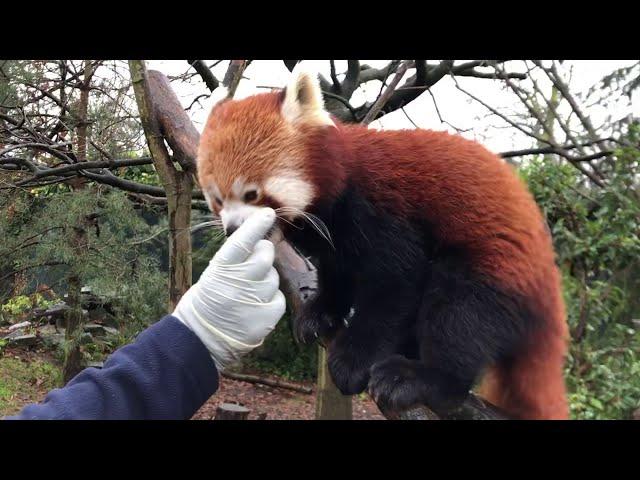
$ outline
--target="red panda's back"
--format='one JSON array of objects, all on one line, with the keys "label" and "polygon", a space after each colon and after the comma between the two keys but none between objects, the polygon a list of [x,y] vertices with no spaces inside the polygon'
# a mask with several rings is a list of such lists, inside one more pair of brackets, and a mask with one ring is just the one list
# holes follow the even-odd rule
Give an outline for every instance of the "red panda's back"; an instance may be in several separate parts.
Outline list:
[{"label": "red panda's back", "polygon": [[392,131],[375,131],[356,127],[343,129],[349,148],[348,169],[378,207],[403,216],[426,219],[432,226],[434,235],[444,243],[461,247],[473,257],[474,268],[510,288],[527,293],[539,287],[538,281],[542,279],[550,280],[556,270],[553,247],[546,223],[533,197],[512,167],[478,143],[459,136],[446,133],[422,130]]},{"label": "red panda's back", "polygon": [[512,167],[478,143],[449,133],[420,130],[398,131],[378,131],[346,126],[341,133],[350,153],[344,161],[350,174],[379,208],[408,217],[426,219],[433,228],[433,234],[443,243],[460,247],[469,254],[471,267],[499,288],[523,298],[540,322],[540,330],[532,334],[512,363],[495,366],[485,380],[482,393],[491,401],[519,418],[567,418],[568,412],[562,368],[568,336],[560,273],[556,265],[552,240],[544,218],[533,197]]}]

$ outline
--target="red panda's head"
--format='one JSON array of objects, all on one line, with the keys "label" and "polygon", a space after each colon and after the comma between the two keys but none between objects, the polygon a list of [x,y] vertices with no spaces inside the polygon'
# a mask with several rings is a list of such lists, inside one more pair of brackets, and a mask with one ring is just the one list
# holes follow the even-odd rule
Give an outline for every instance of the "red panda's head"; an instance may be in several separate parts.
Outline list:
[{"label": "red panda's head", "polygon": [[308,207],[319,193],[308,157],[305,139],[319,129],[333,128],[334,124],[324,107],[318,77],[298,67],[292,72],[292,80],[283,91],[260,94],[240,100],[223,100],[215,105],[210,114],[200,140],[198,156],[198,177],[200,185],[211,210],[221,218],[225,231],[229,234],[239,226],[254,210],[264,206],[280,209],[280,216],[293,219]]}]

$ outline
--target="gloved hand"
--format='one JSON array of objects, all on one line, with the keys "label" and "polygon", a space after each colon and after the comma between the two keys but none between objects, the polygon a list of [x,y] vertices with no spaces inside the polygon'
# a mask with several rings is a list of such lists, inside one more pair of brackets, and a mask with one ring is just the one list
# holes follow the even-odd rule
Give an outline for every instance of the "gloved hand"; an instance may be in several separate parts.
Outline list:
[{"label": "gloved hand", "polygon": [[219,371],[222,371],[245,354],[262,344],[265,337],[273,330],[285,311],[285,299],[279,288],[279,277],[273,265],[274,257],[274,245],[263,238],[275,222],[275,211],[269,207],[253,213],[225,242],[210,262],[198,281],[182,297],[173,314],[197,335],[209,351]]}]

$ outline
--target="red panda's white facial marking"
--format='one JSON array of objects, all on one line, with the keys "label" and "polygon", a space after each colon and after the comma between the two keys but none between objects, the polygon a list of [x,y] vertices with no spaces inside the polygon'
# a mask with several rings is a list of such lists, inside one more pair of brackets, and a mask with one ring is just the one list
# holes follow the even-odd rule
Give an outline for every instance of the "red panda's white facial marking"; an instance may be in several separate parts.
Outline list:
[{"label": "red panda's white facial marking", "polygon": [[[283,170],[267,178],[264,185],[265,193],[276,200],[281,206],[304,211],[310,204],[313,199],[315,192],[312,184],[304,179],[303,175],[292,170],[286,171]],[[292,209],[282,215],[292,219],[297,216]]]},{"label": "red panda's white facial marking", "polygon": [[220,211],[220,216],[225,232],[229,235],[234,231],[254,212],[261,209],[262,207],[255,205],[248,205],[242,202],[235,200],[230,200],[225,202],[224,201],[224,206]]},{"label": "red panda's white facial marking", "polygon": [[261,189],[257,183],[251,182],[245,182],[243,176],[235,179],[227,196],[223,196],[215,183],[211,183],[205,192],[209,204],[213,206],[213,201],[219,211],[219,215],[225,230],[229,235],[236,229],[255,211],[261,208],[259,200],[261,196]]}]

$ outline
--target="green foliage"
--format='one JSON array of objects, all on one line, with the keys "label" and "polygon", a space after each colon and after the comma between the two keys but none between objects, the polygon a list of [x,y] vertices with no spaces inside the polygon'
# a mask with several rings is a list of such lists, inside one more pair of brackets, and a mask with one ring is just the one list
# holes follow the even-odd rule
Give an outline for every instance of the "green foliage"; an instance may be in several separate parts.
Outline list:
[{"label": "green foliage", "polygon": [[640,406],[640,340],[637,330],[618,323],[613,323],[607,327],[600,338],[590,343],[584,341],[573,345],[567,369],[567,382],[572,413],[575,418],[584,419],[630,419],[632,412]]},{"label": "green foliage", "polygon": [[40,293],[36,293],[32,295],[17,295],[7,301],[4,305],[0,306],[0,315],[5,314],[11,317],[19,317],[23,314],[35,308],[47,308],[57,302],[48,300]]},{"label": "green foliage", "polygon": [[[572,337],[572,343],[566,371],[573,417],[583,419],[629,418],[632,411],[640,406],[640,335],[632,320],[640,317],[638,300],[640,287],[640,195],[637,175],[640,158],[640,153],[634,146],[617,150],[614,161],[600,165],[609,180],[605,188],[586,186],[580,173],[570,165],[543,158],[536,159],[520,170],[545,215],[552,231],[559,264],[562,268],[565,300]],[[637,124],[631,127],[629,134],[630,145],[637,145],[640,131]]]},{"label": "green foliage", "polygon": [[131,167],[127,168],[122,177],[126,179],[147,185],[160,186],[161,184],[159,177],[153,165],[141,165],[143,166]]},{"label": "green foliage", "polygon": [[316,378],[317,368],[317,345],[298,345],[293,338],[290,314],[286,314],[281,320],[273,332],[267,338],[262,346],[253,351],[244,360],[242,364],[246,367],[277,375],[292,380],[308,380]]},{"label": "green foliage", "polygon": [[[122,192],[88,188],[80,191],[59,192],[36,197],[35,194],[14,194],[9,198],[11,215],[0,219],[0,237],[11,239],[0,246],[0,272],[8,272],[5,276],[10,279],[12,271],[25,277],[23,289],[28,290],[43,282],[56,287],[61,296],[67,292],[70,277],[75,276],[96,295],[109,300],[116,312],[116,316],[125,330],[125,337],[131,338],[162,315],[166,306],[166,296],[157,293],[166,291],[166,280],[159,270],[158,263],[136,239],[149,235],[150,229]],[[14,287],[14,298],[9,300],[7,309],[19,309],[22,301]]]}]

